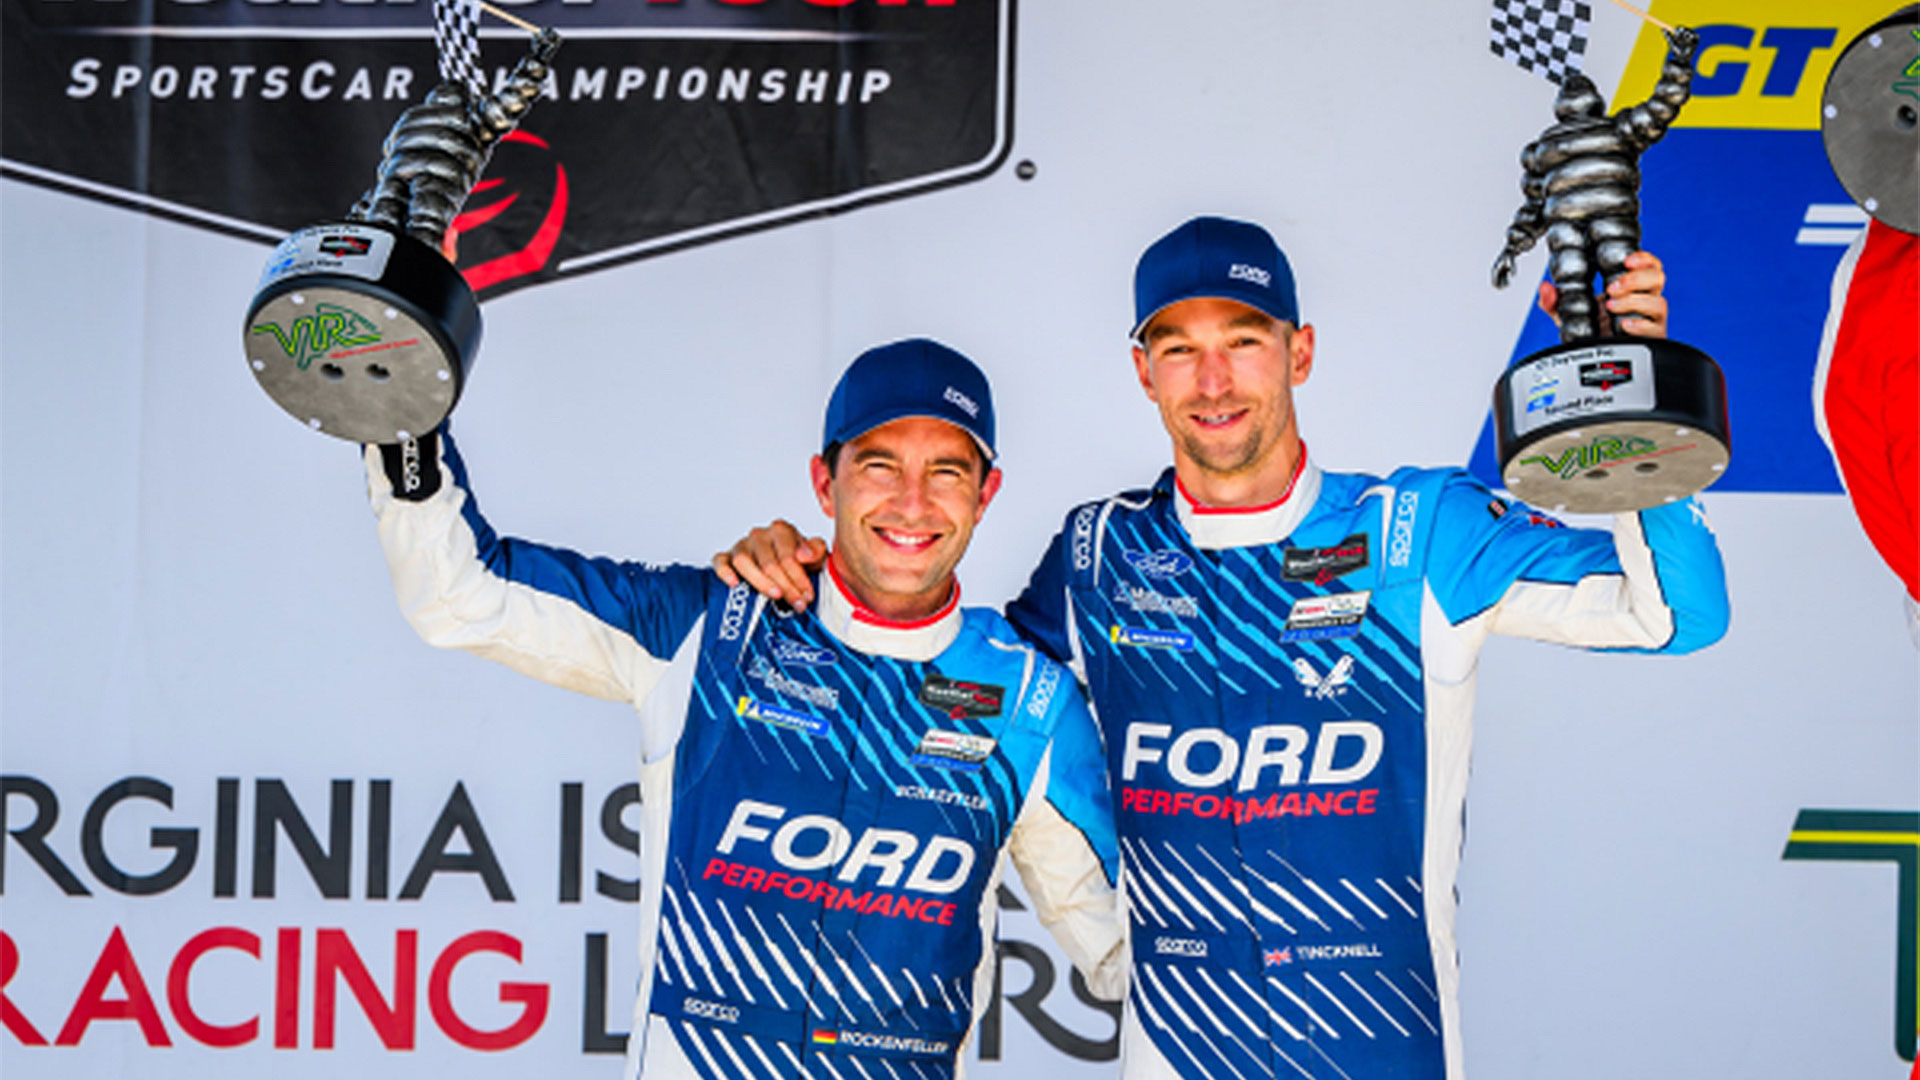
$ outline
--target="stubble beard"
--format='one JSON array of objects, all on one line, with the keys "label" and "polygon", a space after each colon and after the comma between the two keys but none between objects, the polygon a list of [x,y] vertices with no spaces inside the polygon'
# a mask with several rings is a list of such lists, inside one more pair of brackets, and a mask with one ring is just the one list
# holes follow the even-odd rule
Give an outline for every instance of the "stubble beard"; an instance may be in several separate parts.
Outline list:
[{"label": "stubble beard", "polygon": [[[1249,426],[1243,437],[1234,444],[1224,446],[1206,441],[1202,431],[1195,426],[1184,426],[1179,429],[1178,437],[1185,456],[1204,472],[1221,477],[1232,477],[1255,470],[1263,460],[1262,448],[1271,444],[1266,432],[1271,419],[1252,411],[1248,416]],[[1183,408],[1182,414],[1201,411]]]}]

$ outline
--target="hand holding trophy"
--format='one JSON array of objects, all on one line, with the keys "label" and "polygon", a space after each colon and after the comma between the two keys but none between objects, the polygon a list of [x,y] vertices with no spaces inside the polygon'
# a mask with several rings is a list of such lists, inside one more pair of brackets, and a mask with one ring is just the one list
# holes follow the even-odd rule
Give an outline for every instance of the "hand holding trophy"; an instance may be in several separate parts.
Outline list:
[{"label": "hand holding trophy", "polygon": [[1730,459],[1723,374],[1713,360],[1696,348],[1671,340],[1616,335],[1595,296],[1593,279],[1597,271],[1605,287],[1627,272],[1627,258],[1640,248],[1638,157],[1664,134],[1688,99],[1698,34],[1662,24],[1670,46],[1660,78],[1648,100],[1606,116],[1604,100],[1590,79],[1573,69],[1558,69],[1557,121],[1522,152],[1524,204],[1515,215],[1491,278],[1496,288],[1508,285],[1518,257],[1545,236],[1562,343],[1513,363],[1496,385],[1493,409],[1498,456],[1507,490],[1533,505],[1589,513],[1638,510],[1687,497],[1717,481]]},{"label": "hand holding trophy", "polygon": [[477,58],[477,9],[457,0],[435,0],[441,80],[421,102],[404,111],[386,138],[376,180],[341,222],[313,225],[284,239],[270,257],[246,317],[244,349],[260,385],[282,408],[314,430],[359,443],[402,443],[435,428],[460,397],[481,337],[481,318],[472,290],[440,250],[448,227],[477,182],[497,141],[516,127],[547,79],[560,37],[481,4],[534,33],[531,47],[496,93],[487,94]]}]

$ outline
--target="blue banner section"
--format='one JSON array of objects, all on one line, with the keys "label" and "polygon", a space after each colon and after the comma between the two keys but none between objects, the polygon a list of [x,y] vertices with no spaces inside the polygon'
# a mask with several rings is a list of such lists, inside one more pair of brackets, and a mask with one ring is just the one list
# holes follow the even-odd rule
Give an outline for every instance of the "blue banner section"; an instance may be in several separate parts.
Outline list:
[{"label": "blue banner section", "polygon": [[[1843,490],[1813,421],[1812,382],[1833,272],[1845,245],[1865,221],[1830,170],[1818,131],[1683,128],[1672,131],[1643,157],[1643,245],[1665,260],[1672,335],[1713,355],[1726,374],[1733,447],[1733,461],[1714,490],[1793,493],[1839,493]],[[1551,319],[1532,308],[1509,363],[1558,342]],[[1469,461],[1469,471],[1491,486],[1501,487],[1489,412]]]}]

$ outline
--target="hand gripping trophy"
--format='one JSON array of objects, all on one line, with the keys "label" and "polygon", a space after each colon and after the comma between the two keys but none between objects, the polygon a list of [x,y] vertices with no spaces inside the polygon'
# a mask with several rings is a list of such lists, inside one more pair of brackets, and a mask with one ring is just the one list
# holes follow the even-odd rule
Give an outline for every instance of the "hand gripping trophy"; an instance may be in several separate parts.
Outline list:
[{"label": "hand gripping trophy", "polygon": [[1698,34],[1682,26],[1667,31],[1669,48],[1660,77],[1649,99],[1609,115],[1593,81],[1572,70],[1563,76],[1555,110],[1558,121],[1522,151],[1524,204],[1516,214],[1492,275],[1496,288],[1509,284],[1517,258],[1545,235],[1550,256],[1548,273],[1556,287],[1561,344],[1516,361],[1496,386],[1494,411],[1498,455],[1506,485],[1517,497],[1536,505],[1592,513],[1641,509],[1694,494],[1719,478],[1729,460],[1724,381],[1716,363],[1698,349],[1670,340],[1614,336],[1592,288],[1596,271],[1607,285],[1626,271],[1625,259],[1640,247],[1638,157],[1665,133],[1688,98]]},{"label": "hand gripping trophy", "polygon": [[534,33],[530,49],[496,92],[487,95],[477,60],[477,11],[458,0],[435,0],[442,81],[419,103],[404,111],[385,140],[376,180],[340,222],[315,225],[290,235],[272,252],[247,315],[243,342],[250,366],[267,394],[298,420],[323,433],[366,444],[406,442],[433,429],[451,411],[464,386],[481,334],[479,307],[465,281],[440,250],[448,228],[482,173],[495,144],[518,125],[549,75],[559,36],[495,11]]}]

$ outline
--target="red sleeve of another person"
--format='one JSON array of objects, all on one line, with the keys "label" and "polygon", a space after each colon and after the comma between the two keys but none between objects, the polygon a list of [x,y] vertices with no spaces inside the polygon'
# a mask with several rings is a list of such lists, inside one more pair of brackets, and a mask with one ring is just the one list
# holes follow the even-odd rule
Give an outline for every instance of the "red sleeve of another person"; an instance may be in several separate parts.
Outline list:
[{"label": "red sleeve of another person", "polygon": [[1832,450],[1843,483],[1866,535],[1915,600],[1920,601],[1920,238],[1873,220],[1838,266],[1815,381],[1815,408],[1821,432]]}]

